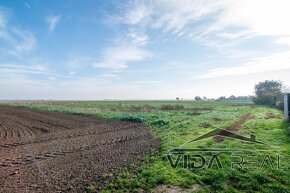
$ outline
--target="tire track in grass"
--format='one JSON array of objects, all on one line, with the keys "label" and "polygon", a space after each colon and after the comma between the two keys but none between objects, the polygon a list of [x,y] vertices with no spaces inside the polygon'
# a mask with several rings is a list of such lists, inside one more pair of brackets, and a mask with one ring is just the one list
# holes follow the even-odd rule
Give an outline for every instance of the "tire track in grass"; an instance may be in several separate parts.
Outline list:
[{"label": "tire track in grass", "polygon": [[[239,120],[237,121],[231,126],[225,129],[225,130],[233,132],[236,132],[241,129],[244,124],[249,120],[254,118],[254,116],[250,114],[247,114],[239,118]],[[214,136],[213,138],[216,142],[220,142],[224,141],[225,137],[224,136],[216,135],[218,136]]]}]

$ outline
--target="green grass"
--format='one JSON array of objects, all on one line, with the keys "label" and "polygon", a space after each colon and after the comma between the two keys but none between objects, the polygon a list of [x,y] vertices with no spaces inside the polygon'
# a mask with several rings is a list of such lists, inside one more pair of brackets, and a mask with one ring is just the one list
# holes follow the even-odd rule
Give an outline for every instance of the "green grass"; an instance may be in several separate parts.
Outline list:
[{"label": "green grass", "polygon": [[90,186],[86,186],[85,189],[86,192],[91,192],[95,190],[95,187],[92,185],[88,185]]},{"label": "green grass", "polygon": [[[267,155],[276,163],[278,154],[280,155],[283,166],[287,165],[290,169],[290,138],[289,123],[284,122],[282,118],[282,112],[275,109],[264,107],[256,107],[251,104],[242,104],[211,102],[174,101],[91,101],[45,102],[10,103],[9,105],[26,107],[37,110],[54,111],[88,115],[105,118],[138,122],[144,122],[155,136],[161,140],[161,149],[160,156],[150,156],[146,157],[140,166],[126,169],[118,174],[112,182],[107,185],[102,192],[136,192],[143,190],[146,192],[154,191],[157,186],[163,184],[175,186],[179,186],[183,188],[189,188],[198,183],[201,187],[200,192],[290,192],[290,170],[280,170],[271,168],[271,164],[266,160],[263,168],[254,170],[242,169],[231,170],[230,165],[232,157],[228,154],[223,154],[219,156],[224,167],[221,169],[214,167],[210,169],[186,169],[182,167],[172,169],[165,155],[173,148],[178,147],[219,148],[223,148],[259,150],[268,150]],[[208,139],[195,143],[188,144],[187,142],[217,127],[224,128],[231,126],[241,117],[247,114],[252,114],[254,118],[246,122],[238,133],[245,136],[250,136],[250,134],[255,134],[258,140],[266,143],[266,145],[252,144],[235,140],[227,139],[220,143],[216,143],[213,139]],[[265,153],[257,156],[257,160],[262,164]],[[211,158],[211,154],[206,154],[207,158]]]}]

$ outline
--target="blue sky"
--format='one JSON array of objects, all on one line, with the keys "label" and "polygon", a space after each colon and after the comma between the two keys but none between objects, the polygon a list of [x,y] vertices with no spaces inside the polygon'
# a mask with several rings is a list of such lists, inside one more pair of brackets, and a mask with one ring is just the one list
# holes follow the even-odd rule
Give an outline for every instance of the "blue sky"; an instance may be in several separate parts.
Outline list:
[{"label": "blue sky", "polygon": [[290,13],[288,9],[290,5],[288,0],[243,0],[239,1],[221,0],[217,1],[195,0],[117,1],[119,0],[105,1],[88,0],[80,1],[67,0],[43,1],[36,0],[16,1],[0,0],[0,99],[57,99],[66,100],[73,99],[84,100],[117,99],[172,99],[176,97],[191,99],[198,95],[212,97],[235,95],[252,95],[254,84],[267,79],[279,79],[290,86],[290,27],[289,23]]}]

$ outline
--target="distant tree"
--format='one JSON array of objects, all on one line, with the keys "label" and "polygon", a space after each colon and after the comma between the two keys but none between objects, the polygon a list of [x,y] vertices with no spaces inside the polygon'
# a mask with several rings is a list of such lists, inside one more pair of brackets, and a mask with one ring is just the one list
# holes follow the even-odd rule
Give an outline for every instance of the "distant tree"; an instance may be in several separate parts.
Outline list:
[{"label": "distant tree", "polygon": [[203,99],[199,96],[197,96],[196,95],[195,100],[199,101],[197,100],[201,100]]},{"label": "distant tree", "polygon": [[256,104],[265,105],[276,106],[276,102],[282,100],[283,98],[283,92],[285,87],[281,81],[273,80],[267,80],[263,82],[259,82],[259,83],[255,85],[255,91],[256,97],[254,97],[254,101]]},{"label": "distant tree", "polygon": [[205,96],[204,95],[203,100],[207,100],[207,97]]},{"label": "distant tree", "polygon": [[236,96],[232,95],[228,98],[232,99],[236,99]]},{"label": "distant tree", "polygon": [[280,81],[272,80],[267,80],[263,82],[259,82],[259,83],[255,85],[255,93],[258,97],[259,96],[271,93],[282,93],[285,86],[282,85],[284,84]]},{"label": "distant tree", "polygon": [[219,100],[223,100],[227,98],[224,96],[222,96],[217,99]]},{"label": "distant tree", "polygon": [[176,97],[176,100],[179,100],[179,97]]}]

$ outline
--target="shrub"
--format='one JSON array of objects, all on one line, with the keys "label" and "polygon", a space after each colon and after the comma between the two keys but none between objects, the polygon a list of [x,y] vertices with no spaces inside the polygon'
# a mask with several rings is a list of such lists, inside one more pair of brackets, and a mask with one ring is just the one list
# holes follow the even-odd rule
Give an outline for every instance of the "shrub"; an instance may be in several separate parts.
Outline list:
[{"label": "shrub", "polygon": [[124,116],[119,117],[116,119],[123,121],[138,122],[143,122],[143,118],[141,116],[131,115],[126,115]]},{"label": "shrub", "polygon": [[273,80],[267,80],[263,82],[259,82],[259,83],[255,85],[255,91],[256,97],[254,97],[254,102],[259,105],[265,105],[272,106],[272,107],[276,106],[276,102],[283,99],[283,92],[285,92],[285,87],[282,82]]},{"label": "shrub", "polygon": [[278,101],[276,105],[277,109],[282,110],[284,110],[284,102],[282,101]]},{"label": "shrub", "polygon": [[264,94],[266,95],[257,96],[259,97],[254,97],[254,103],[260,105],[266,105],[275,106],[276,104],[276,98],[274,94]]}]

